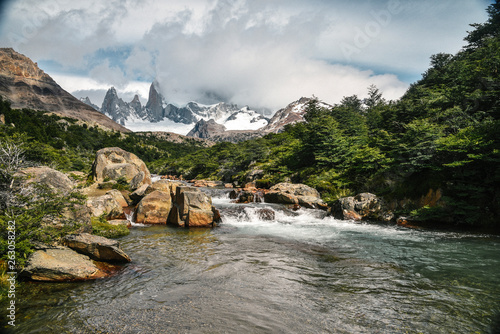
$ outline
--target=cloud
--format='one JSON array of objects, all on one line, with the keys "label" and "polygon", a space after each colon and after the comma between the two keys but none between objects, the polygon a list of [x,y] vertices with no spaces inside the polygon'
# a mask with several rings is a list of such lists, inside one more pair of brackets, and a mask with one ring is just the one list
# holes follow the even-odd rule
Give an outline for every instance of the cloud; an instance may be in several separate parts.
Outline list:
[{"label": "cloud", "polygon": [[338,102],[342,97],[356,94],[364,97],[369,85],[376,84],[390,100],[401,96],[410,82],[417,80],[426,69],[431,55],[440,52],[455,53],[461,48],[469,24],[486,20],[487,0],[420,0],[354,1],[302,0],[186,0],[182,1],[124,0],[75,2],[68,0],[24,0],[10,3],[4,16],[0,44],[13,47],[35,60],[57,63],[57,73],[70,77],[76,73],[85,72],[95,86],[76,87],[80,81],[66,80],[70,91],[103,91],[102,85],[125,89],[128,82],[149,82],[157,78],[168,101],[181,104],[191,101],[214,102],[219,99],[253,107],[277,109],[302,96],[315,95],[329,103]]},{"label": "cloud", "polygon": [[169,101],[180,102],[205,96],[207,92],[218,97],[224,97],[229,101],[240,105],[249,104],[253,107],[277,109],[303,96],[316,96],[330,102],[338,102],[343,96],[355,94],[365,95],[368,85],[375,84],[390,98],[397,98],[404,92],[407,86],[394,75],[377,75],[369,71],[362,71],[352,66],[333,64],[315,57],[314,51],[317,40],[328,20],[321,12],[290,11],[275,18],[273,14],[275,10],[271,7],[265,7],[259,12],[250,12],[245,2],[241,1],[234,5],[221,2],[207,14],[206,27],[202,34],[184,34],[184,27],[191,18],[187,15],[178,21],[155,25],[144,38],[140,47],[156,55],[156,75],[164,94]]},{"label": "cloud", "polygon": [[[109,83],[98,81],[88,77],[55,73],[50,75],[58,84],[66,90],[72,93],[75,97],[79,98],[88,96],[94,104],[101,106],[102,102],[107,91],[110,87]],[[127,102],[131,101],[136,93],[139,97],[142,104],[146,104],[149,94],[149,90],[151,83],[139,81],[129,81],[124,85],[115,87],[119,96],[125,101]]]}]

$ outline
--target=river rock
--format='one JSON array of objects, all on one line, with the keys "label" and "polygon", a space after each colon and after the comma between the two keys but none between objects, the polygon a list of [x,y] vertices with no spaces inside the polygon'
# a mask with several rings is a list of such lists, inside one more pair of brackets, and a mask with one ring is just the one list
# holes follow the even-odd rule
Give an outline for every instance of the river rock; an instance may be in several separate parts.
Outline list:
[{"label": "river rock", "polygon": [[107,192],[106,195],[111,195],[119,204],[122,208],[124,207],[128,207],[129,205],[128,201],[126,199],[120,191],[116,189],[114,189]]},{"label": "river rock", "polygon": [[151,193],[145,196],[139,203],[137,207],[136,220],[137,223],[146,224],[166,224],[172,207],[172,201],[171,196],[169,191],[162,191],[156,190]]},{"label": "river rock", "polygon": [[220,181],[199,180],[192,180],[193,186],[196,187],[212,187],[210,188],[218,187],[222,187],[224,186],[224,182]]},{"label": "river rock", "polygon": [[169,223],[177,226],[192,227],[213,227],[220,218],[220,214],[212,205],[211,197],[197,189],[199,188],[184,186],[178,186],[176,189],[176,193],[169,219]]},{"label": "river rock", "polygon": [[268,189],[270,190],[264,194],[264,201],[270,203],[274,203],[300,205],[309,208],[316,208],[325,209],[326,207],[320,197],[319,192],[315,189],[306,185],[302,184],[280,183]]},{"label": "river rock", "polygon": [[113,219],[125,219],[125,216],[122,205],[120,204],[114,196],[114,193],[108,193],[102,196],[92,197],[87,198],[87,206],[91,211],[91,216],[98,217],[104,214],[106,215],[106,219],[110,220]]},{"label": "river rock", "polygon": [[26,266],[21,273],[21,277],[26,277],[32,280],[41,281],[57,282],[62,281],[88,280],[105,276],[91,260],[88,256],[76,252],[66,247],[53,248],[38,250],[31,254],[29,258]]},{"label": "river rock", "polygon": [[132,200],[132,204],[134,204],[134,205],[140,202],[140,201],[146,194],[146,190],[147,190],[149,186],[148,184],[144,184],[138,188],[133,192],[129,195],[130,199]]},{"label": "river rock", "polygon": [[172,182],[168,180],[162,179],[161,179],[157,181],[148,186],[145,192],[146,195],[155,191],[160,191],[167,192],[171,194],[172,190]]},{"label": "river rock", "polygon": [[333,203],[331,211],[335,218],[340,219],[362,220],[369,219],[367,220],[389,221],[394,217],[393,213],[388,209],[384,200],[371,193],[362,193],[355,196],[341,198]]},{"label": "river rock", "polygon": [[92,167],[92,175],[97,182],[102,182],[104,179],[117,180],[123,176],[129,183],[130,187],[133,191],[144,184],[151,184],[151,176],[149,171],[144,162],[134,154],[117,147],[113,147],[109,148],[105,148],[98,151]]},{"label": "river rock", "polygon": [[66,174],[45,166],[40,166],[38,167],[29,167],[21,170],[14,175],[14,180],[12,184],[12,188],[17,189],[28,186],[35,185],[41,185],[45,186],[54,193],[67,194],[73,189],[74,185]]},{"label": "river rock", "polygon": [[267,208],[263,208],[256,211],[260,219],[263,220],[274,221],[275,219],[275,211],[271,209]]},{"label": "river rock", "polygon": [[109,239],[101,236],[92,235],[87,233],[82,233],[80,234],[64,236],[63,242],[66,246],[78,252],[89,256],[95,260],[107,262],[130,262],[131,260],[129,256],[119,247],[118,241]]}]

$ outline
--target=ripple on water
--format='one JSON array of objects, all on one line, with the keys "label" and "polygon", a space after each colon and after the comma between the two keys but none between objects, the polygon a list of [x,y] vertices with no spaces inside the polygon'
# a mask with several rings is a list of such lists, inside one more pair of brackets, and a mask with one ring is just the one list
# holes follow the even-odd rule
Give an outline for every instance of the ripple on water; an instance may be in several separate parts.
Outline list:
[{"label": "ripple on water", "polygon": [[[120,275],[92,282],[55,284],[26,284],[22,293],[26,298],[20,301],[20,331],[28,333],[78,332],[143,333],[163,333],[167,332],[198,333],[226,332],[231,333],[398,333],[402,332],[455,333],[485,332],[500,307],[500,252],[498,239],[482,236],[409,230],[394,226],[339,221],[313,210],[286,211],[270,204],[237,206],[226,202],[222,209],[225,218],[221,227],[213,230],[188,230],[159,226],[133,228],[130,235],[120,239],[122,247],[134,261],[124,266]],[[275,221],[264,220],[255,212],[260,208],[274,210]]]}]

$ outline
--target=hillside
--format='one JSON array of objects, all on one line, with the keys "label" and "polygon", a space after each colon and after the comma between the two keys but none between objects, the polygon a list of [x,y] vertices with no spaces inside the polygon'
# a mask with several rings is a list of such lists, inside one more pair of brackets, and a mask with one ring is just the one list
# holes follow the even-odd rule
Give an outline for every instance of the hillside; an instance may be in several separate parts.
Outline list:
[{"label": "hillside", "polygon": [[9,48],[0,48],[0,96],[11,103],[12,108],[19,109],[26,108],[36,110],[53,112],[58,115],[83,121],[92,126],[98,125],[108,129],[115,130],[122,132],[129,132],[131,131],[113,121],[109,118],[76,98],[59,86],[54,80],[27,57]]},{"label": "hillside", "polygon": [[[235,181],[241,183],[256,181],[258,186],[266,186],[283,181],[301,182],[317,188],[326,200],[332,202],[340,197],[363,192],[372,192],[383,196],[392,207],[401,214],[438,226],[450,224],[465,226],[486,226],[498,228],[500,212],[500,107],[500,5],[489,6],[490,19],[486,23],[472,25],[475,29],[465,38],[467,45],[455,55],[438,54],[431,57],[431,67],[423,74],[422,79],[412,85],[399,101],[386,101],[377,87],[369,86],[369,97],[363,101],[356,96],[344,97],[341,103],[330,107],[313,100],[308,102],[306,109],[299,114],[306,122],[290,122],[282,132],[237,144],[221,143],[183,158],[166,167],[170,170],[190,177],[220,179],[226,182]],[[275,117],[269,122],[278,124],[279,120]],[[301,121],[297,115],[292,115],[295,121]]]}]

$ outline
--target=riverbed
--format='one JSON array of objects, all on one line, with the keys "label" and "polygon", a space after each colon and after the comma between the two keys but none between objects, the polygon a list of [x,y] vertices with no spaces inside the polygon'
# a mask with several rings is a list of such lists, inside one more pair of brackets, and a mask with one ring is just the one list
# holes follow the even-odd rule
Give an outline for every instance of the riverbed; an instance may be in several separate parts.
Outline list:
[{"label": "riverbed", "polygon": [[53,284],[29,282],[18,290],[16,330],[8,333],[477,333],[486,333],[500,314],[500,238],[491,235],[415,230],[393,225],[334,220],[321,211],[304,209],[293,211],[280,206],[262,203],[232,204],[223,191],[214,194],[214,205],[220,209],[223,219],[220,227],[213,229],[182,229],[165,226],[133,226],[129,235],[120,239],[121,247],[133,260],[112,277],[87,282]]}]

